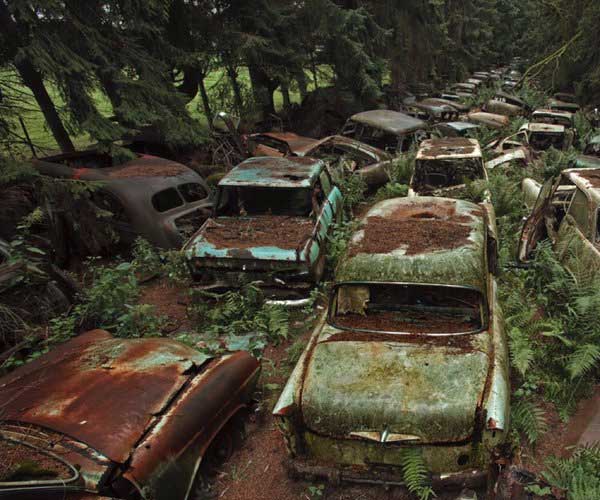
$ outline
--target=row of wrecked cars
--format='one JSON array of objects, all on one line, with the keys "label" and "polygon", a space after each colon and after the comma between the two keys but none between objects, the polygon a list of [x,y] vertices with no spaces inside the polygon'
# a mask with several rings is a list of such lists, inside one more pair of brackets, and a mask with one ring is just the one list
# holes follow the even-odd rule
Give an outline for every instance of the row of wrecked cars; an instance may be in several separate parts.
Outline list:
[{"label": "row of wrecked cars", "polygon": [[[418,149],[408,197],[385,200],[373,206],[359,223],[335,272],[326,313],[320,318],[273,411],[290,453],[289,470],[293,475],[332,480],[402,485],[402,449],[414,446],[421,451],[434,486],[477,487],[494,482],[495,466],[509,429],[509,381],[507,343],[497,297],[497,246],[495,216],[489,193],[474,201],[465,196],[466,182],[488,178],[479,141],[464,135],[466,121],[432,123],[403,112],[377,109],[352,116],[338,135],[319,141],[292,135],[261,134],[245,138],[255,154],[224,174],[215,193],[199,174],[175,162],[142,154],[119,166],[105,156],[89,152],[45,158],[34,163],[44,175],[102,182],[94,194],[100,207],[114,215],[107,221],[124,240],[142,236],[160,247],[182,248],[197,287],[214,291],[229,290],[249,281],[259,283],[268,298],[289,305],[303,304],[311,289],[324,277],[329,233],[343,215],[343,198],[337,182],[344,175],[362,175],[370,188],[387,182],[386,164],[413,147]],[[167,338],[120,339],[98,329],[72,339],[0,379],[0,499],[81,499],[116,498],[126,500],[207,499],[206,474],[213,462],[228,457],[235,442],[238,421],[249,407],[260,370],[259,361],[245,351],[212,358]]]}]

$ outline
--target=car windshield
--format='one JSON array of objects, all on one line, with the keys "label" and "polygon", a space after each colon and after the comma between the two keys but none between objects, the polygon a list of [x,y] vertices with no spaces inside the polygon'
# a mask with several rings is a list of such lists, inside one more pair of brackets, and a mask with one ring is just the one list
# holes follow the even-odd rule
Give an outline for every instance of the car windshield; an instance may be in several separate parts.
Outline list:
[{"label": "car windshield", "polygon": [[222,188],[220,192],[219,215],[274,215],[297,216],[309,216],[313,208],[313,202],[320,203],[322,195],[321,191],[308,188],[281,188],[246,186],[241,187],[227,186]]},{"label": "car windshield", "polygon": [[563,148],[564,140],[564,134],[560,133],[555,133],[535,132],[530,135],[529,142],[530,146],[538,150],[544,150],[548,149],[552,147],[559,150]]},{"label": "car windshield", "polygon": [[486,317],[483,298],[478,291],[466,288],[435,285],[360,283],[338,285],[335,290],[330,311],[330,323],[335,327],[352,330],[392,333],[425,334],[450,334],[479,332],[486,327]]},{"label": "car windshield", "polygon": [[464,159],[449,159],[419,160],[416,164],[413,184],[416,191],[424,191],[460,185],[466,183],[464,182],[483,178],[483,169],[480,158],[466,158]]}]

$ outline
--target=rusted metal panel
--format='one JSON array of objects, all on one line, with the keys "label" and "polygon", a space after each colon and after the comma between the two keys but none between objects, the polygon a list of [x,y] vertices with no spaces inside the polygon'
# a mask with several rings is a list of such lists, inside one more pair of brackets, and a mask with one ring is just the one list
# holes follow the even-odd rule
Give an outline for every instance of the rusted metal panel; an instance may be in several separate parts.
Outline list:
[{"label": "rusted metal panel", "polygon": [[4,420],[28,423],[50,428],[83,442],[115,462],[124,463],[154,417],[166,408],[172,399],[190,377],[190,370],[203,364],[209,358],[188,347],[168,339],[157,338],[124,340],[115,338],[105,331],[93,330],[53,349],[50,353],[19,368],[0,381],[0,412]]},{"label": "rusted metal panel", "polygon": [[350,121],[367,125],[374,128],[383,130],[392,134],[399,135],[409,133],[417,130],[426,128],[427,124],[421,120],[412,117],[400,112],[388,110],[369,110],[353,115],[350,119]]},{"label": "rusted metal panel", "polygon": [[[177,396],[168,409],[156,421],[138,445],[132,455],[130,465],[125,477],[145,488],[150,486],[154,492],[154,499],[185,498],[197,467],[214,436],[234,413],[250,401],[254,387],[260,368],[259,362],[246,352],[238,352],[211,362],[204,372],[193,378]],[[175,491],[181,491],[182,495],[177,495]]]},{"label": "rusted metal panel", "polygon": [[459,138],[428,139],[422,142],[419,148],[416,159],[419,160],[439,159],[482,158],[481,150],[478,140],[465,138]]}]

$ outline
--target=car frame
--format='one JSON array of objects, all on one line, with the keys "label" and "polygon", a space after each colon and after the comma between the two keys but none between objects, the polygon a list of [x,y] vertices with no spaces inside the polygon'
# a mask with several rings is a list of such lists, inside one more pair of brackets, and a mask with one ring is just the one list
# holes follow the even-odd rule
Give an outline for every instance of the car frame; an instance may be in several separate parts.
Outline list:
[{"label": "car frame", "polygon": [[[119,237],[122,242],[131,244],[140,236],[157,246],[164,248],[179,249],[186,240],[210,215],[213,205],[213,191],[198,173],[179,163],[149,155],[137,155],[134,159],[115,165],[111,156],[95,150],[89,150],[44,157],[31,163],[43,175],[93,183],[94,187],[91,194],[92,201],[100,210],[110,213],[111,217],[103,220]],[[196,186],[199,191],[191,196],[190,192],[182,193],[183,186]],[[165,209],[159,211],[157,206]],[[194,199],[198,193],[200,198]]]},{"label": "car frame", "polygon": [[[404,448],[415,448],[420,451],[434,486],[482,486],[493,463],[494,451],[508,436],[510,391],[507,343],[497,293],[495,274],[497,270],[495,223],[476,205],[459,199],[428,198],[392,199],[378,203],[367,214],[350,240],[349,250],[338,265],[328,311],[320,320],[283,390],[273,411],[289,452],[288,468],[294,476],[320,477],[335,482],[343,481],[398,485],[404,483],[401,465]],[[335,318],[339,300],[335,291],[345,286],[360,288],[375,286],[430,291],[442,289],[453,296],[468,288],[484,295],[489,319],[479,334],[459,334],[456,345],[451,340],[452,334],[403,333],[402,326],[393,332],[365,327],[341,326]],[[441,243],[436,236],[441,225],[454,222],[470,226],[469,243]],[[428,226],[434,246],[410,250],[419,240],[417,226]],[[381,248],[366,251],[362,245],[380,245],[379,239],[370,237],[369,225],[380,226],[378,232],[389,235]],[[372,300],[357,290],[358,296],[344,303],[349,307],[368,307]],[[467,358],[474,352],[482,355],[480,368],[469,371]],[[399,230],[393,221],[412,220],[413,230],[407,226]],[[463,425],[476,430],[466,437],[457,429]],[[465,373],[460,376],[448,367],[454,361]],[[478,394],[468,404],[467,395],[473,390]],[[392,299],[398,295],[391,291],[384,295]],[[459,414],[462,424],[452,424]],[[470,377],[479,379],[472,387]]]},{"label": "car frame", "polygon": [[543,185],[532,179],[527,178],[522,181],[522,188],[526,205],[532,208],[522,228],[517,254],[517,261],[522,264],[528,264],[531,260],[538,242],[544,239],[549,239],[560,260],[567,268],[571,267],[572,257],[577,260],[579,266],[583,265],[594,274],[600,270],[600,251],[596,246],[600,241],[600,233],[598,229],[600,221],[600,168],[566,169],[559,176],[547,180]]},{"label": "car frame", "polygon": [[[448,178],[456,180],[454,167],[460,167],[464,164],[469,165],[475,176],[472,180],[488,181],[487,172],[484,166],[481,148],[477,140],[460,137],[450,137],[452,138],[429,139],[422,142],[417,152],[413,174],[410,179],[408,196],[433,196],[460,197],[467,186],[460,180],[458,184],[447,184]],[[486,188],[483,201],[490,202],[490,193]],[[432,177],[439,179],[446,179],[445,184],[436,180],[433,184],[424,180],[432,181]],[[432,165],[438,167],[432,172],[428,171]]]},{"label": "car frame", "polygon": [[17,479],[0,482],[0,497],[26,500],[73,500],[111,497],[123,500],[190,500],[203,477],[203,466],[213,444],[236,431],[229,426],[252,404],[252,395],[260,370],[259,361],[246,352],[231,353],[218,358],[203,354],[172,339],[158,338],[120,339],[103,330],[92,330],[65,342],[0,379],[0,394],[3,404],[0,420],[0,439],[3,447],[16,447],[63,468],[62,476],[37,478],[32,480]]},{"label": "car frame", "polygon": [[354,115],[349,118],[339,134],[345,137],[349,137],[394,154],[408,151],[414,144],[418,144],[426,135],[429,125],[425,122],[401,112],[381,109],[365,111]]},{"label": "car frame", "polygon": [[[213,214],[182,248],[196,288],[218,293],[237,288],[248,282],[259,282],[267,297],[291,305],[301,305],[307,302],[309,292],[322,278],[325,268],[328,237],[335,223],[342,220],[342,195],[324,161],[305,157],[257,157],[243,161],[220,180],[218,187],[217,207]],[[304,213],[306,207],[301,207],[303,215],[296,214],[290,200],[294,198],[310,205],[311,214]],[[287,215],[271,213],[273,207],[269,203],[269,195],[275,204],[286,202]],[[259,208],[255,209],[243,204],[250,194]],[[289,241],[283,236],[283,232],[290,234]]]}]

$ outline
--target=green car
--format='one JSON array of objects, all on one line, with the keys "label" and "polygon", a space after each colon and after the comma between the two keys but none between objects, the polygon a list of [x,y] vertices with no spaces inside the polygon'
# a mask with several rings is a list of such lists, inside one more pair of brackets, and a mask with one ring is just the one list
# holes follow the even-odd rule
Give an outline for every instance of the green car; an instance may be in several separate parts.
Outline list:
[{"label": "green car", "polygon": [[507,345],[496,287],[496,237],[483,207],[464,200],[430,197],[389,199],[374,206],[362,221],[338,267],[327,314],[322,318],[290,377],[274,410],[291,456],[290,469],[295,474],[322,477],[337,481],[400,484],[404,481],[401,466],[404,447],[419,449],[435,484],[482,485],[490,468],[494,450],[505,441],[509,426],[509,378]]}]

